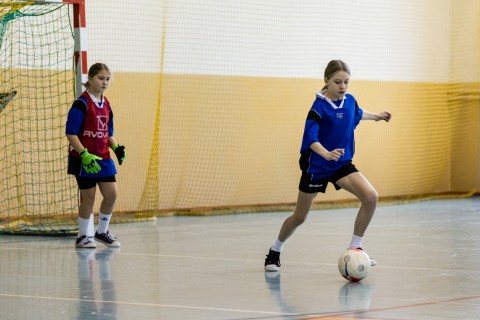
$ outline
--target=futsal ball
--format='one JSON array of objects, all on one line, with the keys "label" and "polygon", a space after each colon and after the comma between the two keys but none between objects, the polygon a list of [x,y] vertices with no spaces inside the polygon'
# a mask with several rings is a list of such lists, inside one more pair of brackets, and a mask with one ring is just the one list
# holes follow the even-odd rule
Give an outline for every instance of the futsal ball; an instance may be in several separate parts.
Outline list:
[{"label": "futsal ball", "polygon": [[360,281],[366,277],[370,271],[371,267],[371,262],[369,257],[367,253],[360,249],[348,249],[341,254],[338,263],[338,268],[341,275],[346,279],[353,282],[356,282]]}]

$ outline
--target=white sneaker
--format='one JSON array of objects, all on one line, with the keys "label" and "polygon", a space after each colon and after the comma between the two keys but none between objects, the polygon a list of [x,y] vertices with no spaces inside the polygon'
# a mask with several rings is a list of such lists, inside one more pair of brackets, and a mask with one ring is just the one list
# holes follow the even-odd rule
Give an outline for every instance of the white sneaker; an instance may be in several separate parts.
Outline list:
[{"label": "white sneaker", "polygon": [[91,241],[86,235],[81,235],[83,236],[78,237],[76,241],[75,246],[77,248],[87,248],[89,249],[96,248],[96,246],[95,242]]}]

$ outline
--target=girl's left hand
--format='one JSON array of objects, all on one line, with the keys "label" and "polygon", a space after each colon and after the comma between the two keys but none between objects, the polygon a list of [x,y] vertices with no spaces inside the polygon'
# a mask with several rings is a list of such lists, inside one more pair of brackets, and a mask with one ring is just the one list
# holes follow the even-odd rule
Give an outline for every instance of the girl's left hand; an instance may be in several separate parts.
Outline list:
[{"label": "girl's left hand", "polygon": [[389,122],[392,116],[390,112],[384,111],[378,114],[378,116],[379,116],[377,120],[377,121],[382,120],[387,121],[385,122]]}]

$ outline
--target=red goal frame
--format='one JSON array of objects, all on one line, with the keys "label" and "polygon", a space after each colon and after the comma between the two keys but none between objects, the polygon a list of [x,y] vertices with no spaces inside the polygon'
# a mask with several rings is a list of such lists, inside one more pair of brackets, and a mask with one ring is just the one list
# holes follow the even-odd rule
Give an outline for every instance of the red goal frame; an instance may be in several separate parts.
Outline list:
[{"label": "red goal frame", "polygon": [[74,40],[75,42],[74,51],[75,83],[75,97],[79,96],[83,91],[83,84],[88,80],[87,45],[86,17],[85,0],[50,0],[44,1],[40,0],[36,0],[37,3],[67,3],[73,5]]}]

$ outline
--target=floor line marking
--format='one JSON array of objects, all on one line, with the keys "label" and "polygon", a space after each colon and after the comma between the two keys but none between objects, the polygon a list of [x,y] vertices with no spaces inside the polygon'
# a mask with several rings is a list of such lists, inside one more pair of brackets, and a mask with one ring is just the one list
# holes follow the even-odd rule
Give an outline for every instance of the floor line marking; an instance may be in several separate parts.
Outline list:
[{"label": "floor line marking", "polygon": [[480,295],[472,296],[447,299],[433,300],[422,302],[410,304],[379,308],[355,310],[342,312],[337,312],[325,314],[317,314],[313,313],[300,315],[303,316],[314,317],[312,320],[318,319],[322,319],[332,317],[336,318],[337,317],[351,316],[357,314],[375,313],[376,312],[387,311],[399,309],[405,309],[419,307],[428,305],[432,305],[444,303],[449,303],[469,300],[480,299]]},{"label": "floor line marking", "polygon": [[62,301],[86,302],[101,303],[109,303],[121,305],[147,306],[154,307],[162,307],[186,309],[194,309],[205,310],[220,311],[237,312],[250,313],[254,313],[272,315],[278,315],[282,316],[284,315],[295,316],[299,314],[295,313],[291,313],[275,312],[264,311],[248,310],[240,309],[218,308],[210,307],[188,306],[165,304],[147,303],[135,302],[117,301],[97,300],[87,299],[65,298],[58,297],[38,296],[24,295],[8,294],[4,294],[0,293],[0,297],[28,298],[33,299],[57,300]]},{"label": "floor line marking", "polygon": [[[264,262],[264,260],[252,259],[241,259],[231,258],[213,257],[197,256],[175,255],[143,253],[121,252],[113,252],[111,253],[120,256],[128,256],[126,255],[134,256],[157,257],[190,259],[198,259],[222,261],[231,261],[254,262]],[[480,270],[458,269],[444,269],[438,268],[416,267],[410,267],[400,266],[402,267],[377,265],[374,269],[396,269],[416,271],[434,271],[457,272],[480,273]],[[21,248],[1,247],[0,245],[0,250],[13,250],[36,251],[40,249],[47,250],[45,251],[60,252],[75,253],[77,250],[63,249],[41,248]],[[302,265],[313,265],[334,266],[338,265],[335,263],[324,263],[306,262],[290,261],[284,260],[283,262],[287,261],[289,264]],[[85,251],[86,249],[79,249]]]}]

